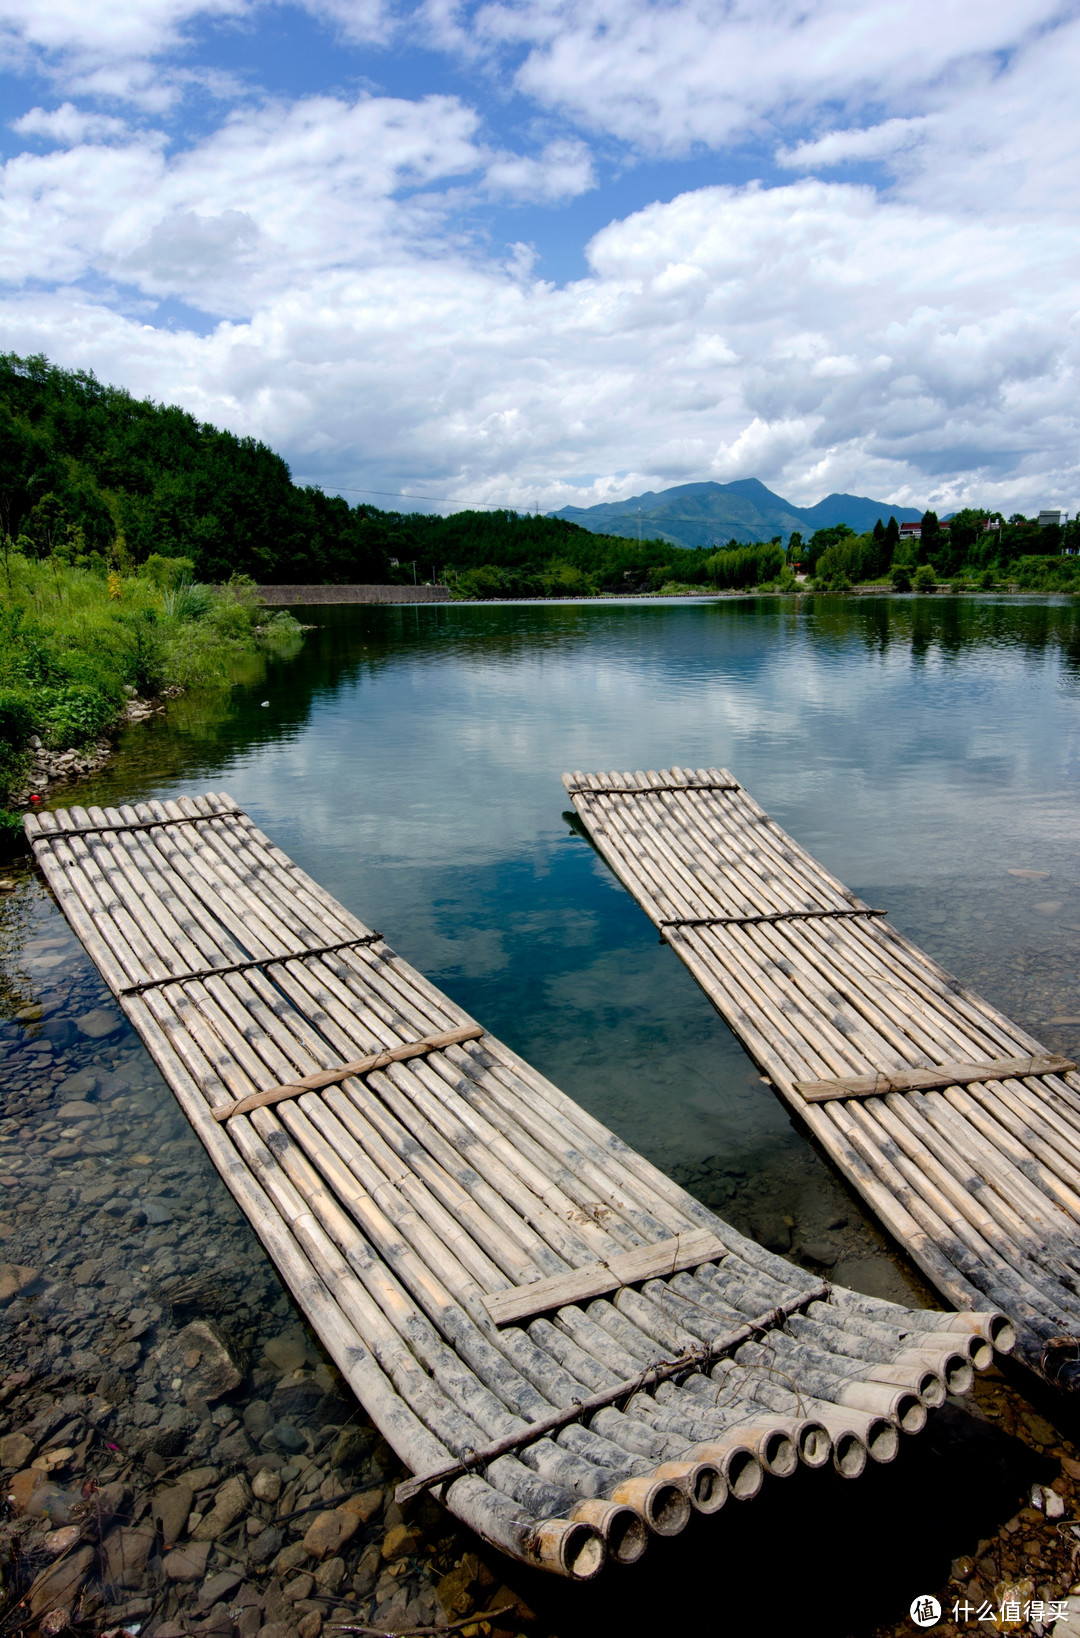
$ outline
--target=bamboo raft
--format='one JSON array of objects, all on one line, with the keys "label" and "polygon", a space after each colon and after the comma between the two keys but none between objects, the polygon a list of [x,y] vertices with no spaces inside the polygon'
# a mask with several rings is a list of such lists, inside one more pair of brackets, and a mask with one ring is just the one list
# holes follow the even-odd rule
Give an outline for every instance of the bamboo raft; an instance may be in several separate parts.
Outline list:
[{"label": "bamboo raft", "polygon": [[1015,1322],[1019,1357],[1063,1389],[1080,1385],[1080,1077],[1073,1062],[1055,1055],[945,971],[830,874],[775,823],[725,769],[676,769],[644,773],[566,774],[563,781],[598,850],[691,972],[761,1069],[903,1248],[943,1295],[961,1311],[998,1306]]},{"label": "bamboo raft", "polygon": [[869,1459],[887,1462],[949,1392],[961,1393],[1014,1335],[1004,1314],[913,1311],[824,1284],[736,1233],[485,1031],[295,865],[224,794],[104,810],[75,808],[27,816],[26,833],[57,899],[335,1364],[413,1477],[398,1490],[401,1501],[428,1488],[482,1537],[520,1560],[578,1579],[641,1556],[651,1535],[675,1535],[691,1517],[755,1495],[767,1474],[783,1478],[802,1465],[857,1477]]}]

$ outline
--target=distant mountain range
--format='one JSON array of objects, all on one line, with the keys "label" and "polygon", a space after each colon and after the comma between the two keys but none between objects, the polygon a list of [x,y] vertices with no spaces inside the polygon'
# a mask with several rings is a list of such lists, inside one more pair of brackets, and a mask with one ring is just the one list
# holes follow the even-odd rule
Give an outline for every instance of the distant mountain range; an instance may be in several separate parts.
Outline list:
[{"label": "distant mountain range", "polygon": [[812,507],[801,508],[777,495],[755,478],[724,484],[709,482],[681,485],[587,508],[569,506],[548,515],[568,520],[594,532],[637,538],[640,529],[642,538],[662,539],[683,548],[725,544],[733,537],[742,542],[761,542],[779,535],[785,540],[795,529],[807,536],[818,529],[846,523],[859,533],[872,529],[879,516],[885,524],[892,515],[900,522],[919,520],[923,512],[846,494],[832,493]]}]

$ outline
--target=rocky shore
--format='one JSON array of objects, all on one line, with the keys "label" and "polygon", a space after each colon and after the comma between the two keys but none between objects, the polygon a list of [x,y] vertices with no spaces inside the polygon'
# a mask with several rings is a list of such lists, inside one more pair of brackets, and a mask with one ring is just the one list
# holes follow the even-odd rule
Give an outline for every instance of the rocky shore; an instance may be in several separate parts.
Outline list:
[{"label": "rocky shore", "polygon": [[[23,810],[36,802],[42,801],[58,787],[66,786],[97,771],[109,761],[116,749],[111,739],[103,737],[89,745],[56,749],[45,746],[36,733],[28,740],[27,749],[30,760],[24,783],[10,794],[10,807]],[[177,685],[166,689],[155,699],[141,699],[132,690],[114,726],[116,730],[165,711],[165,700],[182,695],[185,691]]]},{"label": "rocky shore", "polygon": [[6,1019],[0,1026],[0,1306],[0,1477],[8,1520],[0,1527],[0,1622],[55,1635],[70,1625],[85,1633],[124,1630],[155,1637],[315,1638],[333,1620],[394,1630],[462,1621],[475,1611],[502,1610],[504,1615],[475,1629],[510,1637],[529,1628],[527,1606],[502,1583],[507,1566],[481,1549],[434,1500],[422,1500],[407,1517],[392,1499],[403,1470],[309,1333],[253,1233],[218,1178],[158,1073],[66,928],[51,914],[43,890],[23,875],[17,884],[27,918],[6,974]]}]

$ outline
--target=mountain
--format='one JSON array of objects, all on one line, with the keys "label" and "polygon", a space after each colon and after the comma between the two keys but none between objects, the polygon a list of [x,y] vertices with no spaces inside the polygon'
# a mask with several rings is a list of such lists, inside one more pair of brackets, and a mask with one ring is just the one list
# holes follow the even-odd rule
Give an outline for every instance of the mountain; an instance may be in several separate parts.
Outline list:
[{"label": "mountain", "polygon": [[860,533],[872,528],[878,516],[885,522],[894,515],[898,522],[916,521],[923,515],[919,510],[894,506],[862,497],[833,493],[810,508],[800,508],[771,491],[756,478],[725,484],[707,482],[677,486],[587,508],[566,507],[550,514],[595,532],[622,536],[661,539],[682,547],[722,545],[733,537],[742,542],[763,542],[779,535],[785,540],[795,529],[810,535],[817,529],[846,523]]}]

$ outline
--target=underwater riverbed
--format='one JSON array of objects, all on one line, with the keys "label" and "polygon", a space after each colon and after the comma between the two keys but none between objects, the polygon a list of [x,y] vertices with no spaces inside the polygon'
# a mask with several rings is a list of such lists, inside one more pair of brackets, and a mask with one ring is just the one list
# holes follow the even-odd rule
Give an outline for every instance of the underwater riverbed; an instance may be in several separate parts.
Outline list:
[{"label": "underwater riverbed", "polygon": [[[1058,1052],[1080,1050],[1080,608],[1048,599],[748,599],[724,602],[318,608],[302,653],[216,696],[188,695],[126,733],[112,765],[55,800],[103,804],[226,789],[271,837],[414,964],[569,1093],[738,1227],[838,1282],[914,1304],[935,1300],[787,1115],[697,987],[570,821],[562,771],[724,765],[823,863],[953,971]],[[24,1468],[0,1439],[0,1466],[45,1475],[56,1520],[82,1505],[83,1476],[129,1489],[116,1514],[145,1538],[155,1487],[210,1513],[231,1472],[275,1495],[251,1494],[187,1579],[169,1575],[151,1541],[136,1568],[97,1581],[106,1618],[161,1631],[316,1636],[333,1616],[398,1627],[446,1618],[456,1575],[461,1618],[491,1606],[506,1574],[522,1602],[491,1630],[572,1631],[570,1606],[526,1620],[528,1599],[548,1600],[495,1557],[483,1574],[469,1544],[433,1503],[421,1519],[396,1517],[389,1490],[396,1465],[320,1358],[267,1259],[39,879],[18,863],[0,903],[0,1241],[15,1284],[0,1341],[4,1434],[32,1442]],[[302,1504],[357,1488],[374,1500],[328,1575],[314,1558],[279,1562],[303,1536],[277,1521]],[[237,1380],[217,1394],[171,1384],[211,1367],[216,1344],[189,1330],[211,1319],[226,1335]],[[994,1386],[1022,1444],[1047,1460],[1065,1434],[1028,1438],[1013,1388]],[[887,1594],[849,1613],[851,1631],[869,1631],[890,1612]]]}]

